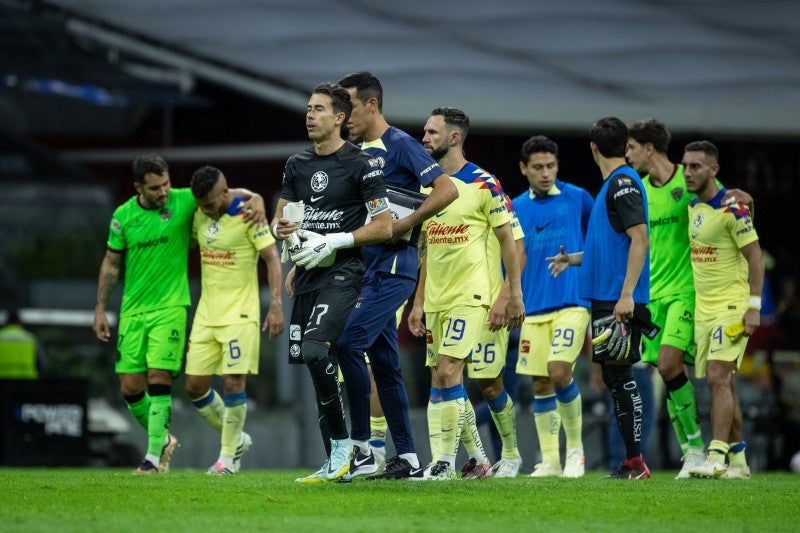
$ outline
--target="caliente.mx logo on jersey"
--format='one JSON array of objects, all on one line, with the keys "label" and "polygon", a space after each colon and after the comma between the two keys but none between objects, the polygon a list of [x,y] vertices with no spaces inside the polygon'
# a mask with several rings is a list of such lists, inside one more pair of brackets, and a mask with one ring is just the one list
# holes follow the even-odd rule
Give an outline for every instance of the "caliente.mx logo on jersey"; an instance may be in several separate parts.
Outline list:
[{"label": "caliente.mx logo on jersey", "polygon": [[319,192],[323,191],[327,187],[329,179],[327,174],[323,171],[317,171],[312,175],[311,180],[311,187],[314,192]]}]

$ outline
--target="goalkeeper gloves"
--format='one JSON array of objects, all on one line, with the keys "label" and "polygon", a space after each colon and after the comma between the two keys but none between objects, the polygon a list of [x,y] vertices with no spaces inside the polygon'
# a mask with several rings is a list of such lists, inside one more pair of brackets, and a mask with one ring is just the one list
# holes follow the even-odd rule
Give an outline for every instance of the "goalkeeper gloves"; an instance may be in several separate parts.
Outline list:
[{"label": "goalkeeper gloves", "polygon": [[335,258],[335,255],[331,257],[337,249],[352,247],[354,243],[354,238],[352,233],[333,233],[324,235],[314,234],[315,236],[303,242],[299,250],[291,253],[292,258],[296,264],[306,269],[310,269],[319,266],[330,266]]},{"label": "goalkeeper gloves", "polygon": [[592,344],[596,355],[607,359],[620,360],[627,358],[630,352],[631,344],[631,325],[627,322],[616,322],[613,315],[609,315],[593,322],[593,330],[596,335],[592,340]]},{"label": "goalkeeper gloves", "polygon": [[302,241],[323,237],[322,235],[308,230],[299,229],[293,234],[298,236],[297,244],[293,245],[289,239],[282,241],[281,262],[286,263],[290,258],[296,263],[295,254],[302,249]]}]

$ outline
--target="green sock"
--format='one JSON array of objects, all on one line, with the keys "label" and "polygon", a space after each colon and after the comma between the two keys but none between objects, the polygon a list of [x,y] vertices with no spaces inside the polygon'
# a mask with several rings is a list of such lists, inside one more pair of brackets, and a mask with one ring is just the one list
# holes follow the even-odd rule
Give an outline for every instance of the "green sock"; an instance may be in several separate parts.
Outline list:
[{"label": "green sock", "polygon": [[160,457],[171,422],[172,403],[170,394],[150,395],[150,407],[148,425],[148,454]]},{"label": "green sock", "polygon": [[682,422],[678,416],[674,401],[670,397],[668,392],[666,402],[667,410],[672,427],[677,440],[681,449],[681,454],[686,454],[689,447],[688,440],[684,431]]},{"label": "green sock", "polygon": [[220,455],[226,457],[233,458],[237,449],[245,421],[247,412],[247,406],[245,402],[232,406],[225,406],[223,420]]},{"label": "green sock", "polygon": [[[218,431],[222,433],[224,413],[225,406],[222,398],[211,388],[207,393],[199,398],[191,400],[201,417],[205,419],[209,424]],[[202,408],[197,406],[202,404]]]},{"label": "green sock", "polygon": [[442,450],[441,443],[441,411],[442,403],[440,402],[433,403],[429,401],[427,411],[427,417],[429,433],[429,440],[432,457],[432,462],[436,462],[441,454]]},{"label": "green sock", "polygon": [[703,449],[704,445],[701,430],[698,419],[694,387],[691,381],[687,380],[683,386],[675,390],[669,392],[669,397],[673,400],[676,410],[676,414],[682,425],[687,440],[690,447]]},{"label": "green sock", "polygon": [[135,403],[126,403],[129,410],[136,421],[146,430],[148,429],[148,423],[150,403],[150,396],[145,392],[143,397]]},{"label": "green sock", "polygon": [[565,403],[558,401],[556,402],[557,410],[561,420],[561,424],[564,429],[566,438],[566,448],[583,448],[582,439],[582,399],[580,393],[572,401]]},{"label": "green sock", "polygon": [[505,407],[501,411],[496,413],[490,409],[490,414],[501,438],[502,446],[501,458],[520,458],[518,447],[516,425],[516,414],[511,396],[507,396]]}]

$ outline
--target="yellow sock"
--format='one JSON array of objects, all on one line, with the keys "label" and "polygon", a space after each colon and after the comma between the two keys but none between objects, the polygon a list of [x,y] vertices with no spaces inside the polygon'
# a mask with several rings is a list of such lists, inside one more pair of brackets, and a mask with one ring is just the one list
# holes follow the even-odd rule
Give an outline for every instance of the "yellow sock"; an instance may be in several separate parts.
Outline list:
[{"label": "yellow sock", "polygon": [[207,393],[199,398],[191,400],[197,409],[199,414],[214,428],[221,433],[222,429],[225,406],[222,399],[212,388]]},{"label": "yellow sock", "polygon": [[544,397],[538,396],[534,398],[534,416],[543,462],[553,465],[560,465],[559,440],[559,436],[561,424],[561,419],[556,407],[555,395],[551,395]]},{"label": "yellow sock", "polygon": [[433,403],[429,401],[427,411],[427,416],[429,435],[429,440],[432,457],[432,462],[436,462],[441,454],[441,411],[442,403],[440,402]]},{"label": "yellow sock", "polygon": [[490,414],[498,430],[502,444],[501,458],[520,458],[518,447],[516,424],[516,414],[513,402],[509,395],[504,408],[500,412],[496,413],[490,410]]},{"label": "yellow sock", "polygon": [[718,440],[713,440],[709,443],[708,450],[708,455],[709,459],[714,461],[724,466],[726,460],[726,456],[729,450],[730,446],[727,442],[722,441]]},{"label": "yellow sock", "polygon": [[487,459],[478,430],[474,408],[469,400],[465,400],[465,414],[464,421],[461,433],[461,440],[470,458],[475,458],[478,464],[484,463]]},{"label": "yellow sock", "polygon": [[560,417],[562,427],[564,428],[566,439],[566,448],[583,448],[582,439],[582,400],[580,395],[579,395],[571,401],[566,403],[556,401],[557,411]]},{"label": "yellow sock", "polygon": [[463,427],[466,407],[464,398],[455,398],[457,399],[443,400],[441,404],[441,452],[440,457],[454,457],[457,455],[461,432]]},{"label": "yellow sock", "polygon": [[[223,456],[233,458],[235,454],[243,428],[245,422],[247,410],[246,400],[242,398],[234,402],[230,401],[226,398],[226,405],[224,409],[220,455]],[[241,396],[245,396],[242,392]]]},{"label": "yellow sock", "polygon": [[746,456],[745,455],[746,444],[743,440],[742,442],[730,443],[730,447],[727,455],[729,464],[730,466],[743,467],[747,466]]}]

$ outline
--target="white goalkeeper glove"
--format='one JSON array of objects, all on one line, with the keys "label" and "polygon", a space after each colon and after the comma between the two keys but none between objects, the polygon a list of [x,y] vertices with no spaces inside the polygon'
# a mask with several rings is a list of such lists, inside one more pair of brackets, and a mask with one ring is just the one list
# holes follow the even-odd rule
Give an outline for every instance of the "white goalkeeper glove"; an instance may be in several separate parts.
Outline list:
[{"label": "white goalkeeper glove", "polygon": [[289,258],[296,263],[296,255],[302,248],[303,242],[313,239],[318,239],[324,236],[320,234],[309,230],[299,229],[294,233],[298,238],[297,244],[293,245],[287,240],[283,241],[283,245],[281,259],[283,263],[287,262]]},{"label": "white goalkeeper glove", "polygon": [[631,346],[631,325],[627,322],[617,322],[612,314],[592,322],[595,337],[591,340],[596,355],[607,359],[622,360],[628,357]]},{"label": "white goalkeeper glove", "polygon": [[291,255],[296,264],[307,269],[313,268],[325,262],[322,266],[330,266],[333,261],[324,261],[338,249],[352,247],[354,243],[354,238],[352,233],[332,233],[309,239],[304,242],[299,250]]}]

